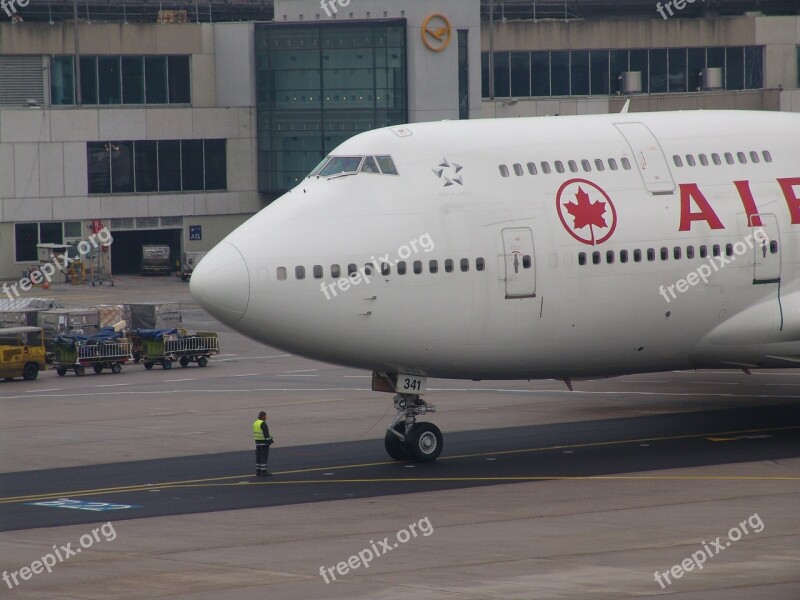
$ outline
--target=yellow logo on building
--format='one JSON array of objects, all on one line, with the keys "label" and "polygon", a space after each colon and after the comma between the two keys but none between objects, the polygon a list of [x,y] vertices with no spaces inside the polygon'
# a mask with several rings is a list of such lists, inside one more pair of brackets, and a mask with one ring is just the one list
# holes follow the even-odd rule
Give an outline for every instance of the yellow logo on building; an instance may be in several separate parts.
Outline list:
[{"label": "yellow logo on building", "polygon": [[421,34],[424,45],[430,50],[436,52],[441,52],[447,48],[451,40],[452,29],[449,20],[443,15],[439,13],[433,13],[425,18],[422,25]]}]

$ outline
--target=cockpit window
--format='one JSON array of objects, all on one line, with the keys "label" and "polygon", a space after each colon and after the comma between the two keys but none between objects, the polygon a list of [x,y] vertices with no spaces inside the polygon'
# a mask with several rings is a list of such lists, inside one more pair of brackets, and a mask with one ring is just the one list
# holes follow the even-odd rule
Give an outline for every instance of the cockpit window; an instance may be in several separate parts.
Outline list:
[{"label": "cockpit window", "polygon": [[314,170],[310,173],[308,177],[331,177],[345,174],[368,173],[397,175],[398,173],[391,156],[385,155],[381,156],[328,156],[320,162]]},{"label": "cockpit window", "polygon": [[379,173],[378,167],[375,160],[372,156],[367,156],[361,166],[360,171],[364,173]]},{"label": "cockpit window", "polygon": [[363,157],[359,156],[339,157],[333,156],[318,173],[319,176],[328,177],[343,173],[353,173],[357,172]]},{"label": "cockpit window", "polygon": [[391,156],[375,156],[376,159],[381,169],[382,173],[387,174],[397,175],[398,174],[392,159]]}]

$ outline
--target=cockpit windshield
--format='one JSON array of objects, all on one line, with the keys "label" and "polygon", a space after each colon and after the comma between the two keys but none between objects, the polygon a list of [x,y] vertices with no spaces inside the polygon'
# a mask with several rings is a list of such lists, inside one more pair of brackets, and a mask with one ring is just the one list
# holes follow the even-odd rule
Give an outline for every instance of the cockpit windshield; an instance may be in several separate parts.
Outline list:
[{"label": "cockpit windshield", "polygon": [[319,164],[309,175],[309,177],[331,177],[343,175],[350,175],[358,173],[364,173],[397,175],[398,173],[391,156],[385,155],[378,156],[329,156],[324,159]]}]

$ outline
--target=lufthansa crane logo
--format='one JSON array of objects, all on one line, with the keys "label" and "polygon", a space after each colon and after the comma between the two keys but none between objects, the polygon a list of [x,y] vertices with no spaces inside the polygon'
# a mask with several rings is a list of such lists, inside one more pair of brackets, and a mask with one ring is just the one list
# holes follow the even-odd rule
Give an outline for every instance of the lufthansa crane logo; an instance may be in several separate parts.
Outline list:
[{"label": "lufthansa crane logo", "polygon": [[421,30],[422,40],[425,46],[430,50],[434,52],[441,52],[447,48],[451,40],[452,29],[449,20],[443,15],[439,13],[433,13],[424,19]]},{"label": "lufthansa crane logo", "polygon": [[600,186],[588,180],[575,178],[567,181],[558,190],[556,201],[558,214],[563,226],[572,237],[585,244],[593,246],[598,245],[608,240],[614,232],[617,222],[616,210],[610,197]]}]

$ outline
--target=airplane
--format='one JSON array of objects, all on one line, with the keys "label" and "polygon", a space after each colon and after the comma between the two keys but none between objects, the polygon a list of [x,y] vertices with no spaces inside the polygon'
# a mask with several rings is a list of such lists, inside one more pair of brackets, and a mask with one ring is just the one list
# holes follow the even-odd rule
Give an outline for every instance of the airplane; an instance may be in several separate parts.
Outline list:
[{"label": "airplane", "polygon": [[297,355],[372,372],[372,390],[393,393],[396,414],[385,434],[385,449],[393,459],[429,462],[439,457],[444,439],[437,425],[417,419],[436,407],[422,399],[429,377],[480,380],[562,379],[571,390],[573,380],[676,370],[790,368],[800,367],[800,114],[748,111],[688,111],[429,122],[386,127],[359,134],[341,144],[295,187],[239,226],[206,255],[191,275],[191,294],[208,313],[250,338]]}]

